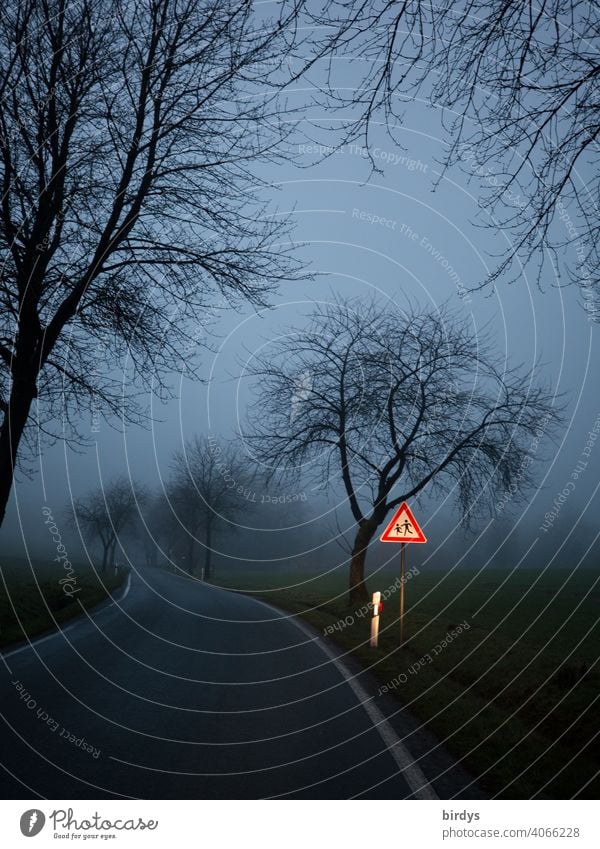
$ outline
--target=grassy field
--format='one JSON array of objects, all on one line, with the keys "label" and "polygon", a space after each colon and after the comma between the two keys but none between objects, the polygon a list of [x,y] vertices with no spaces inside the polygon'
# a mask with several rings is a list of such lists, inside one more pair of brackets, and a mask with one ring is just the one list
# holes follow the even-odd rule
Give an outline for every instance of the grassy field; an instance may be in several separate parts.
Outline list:
[{"label": "grassy field", "polygon": [[526,570],[469,572],[465,571],[412,573],[406,583],[405,646],[399,645],[397,573],[386,570],[369,579],[369,590],[392,591],[381,616],[380,647],[372,650],[368,645],[370,614],[348,608],[345,595],[346,573],[341,571],[325,576],[287,572],[220,571],[216,579],[221,585],[252,593],[300,616],[350,652],[401,702],[444,742],[449,751],[460,757],[487,794],[503,798],[597,798],[600,791],[600,721],[599,717],[600,671],[597,663],[600,652],[600,581],[592,570],[575,572]]},{"label": "grassy field", "polygon": [[39,634],[81,613],[81,605],[89,608],[108,598],[111,592],[123,583],[124,573],[99,576],[88,566],[74,564],[69,575],[60,565],[33,561],[33,570],[26,561],[4,558],[1,563],[0,590],[0,648]]}]

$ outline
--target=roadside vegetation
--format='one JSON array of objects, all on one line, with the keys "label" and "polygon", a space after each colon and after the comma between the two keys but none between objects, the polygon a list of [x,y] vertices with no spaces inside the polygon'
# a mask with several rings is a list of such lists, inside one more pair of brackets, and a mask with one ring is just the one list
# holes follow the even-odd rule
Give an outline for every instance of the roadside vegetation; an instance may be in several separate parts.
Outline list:
[{"label": "roadside vegetation", "polygon": [[59,564],[52,564],[42,561],[32,561],[31,567],[25,560],[21,561],[15,558],[7,558],[0,563],[0,649],[37,636],[80,614],[83,607],[88,609],[108,599],[113,592],[122,585],[126,574],[124,570],[114,571],[101,575],[88,565],[74,563],[68,583],[65,583],[65,573]]},{"label": "roadside vegetation", "polygon": [[[324,636],[335,641],[376,678],[376,687],[405,705],[464,764],[484,792],[493,798],[597,798],[600,787],[600,763],[598,707],[600,688],[597,654],[600,626],[597,615],[600,598],[600,584],[593,570],[540,572],[530,569],[508,572],[497,570],[443,572],[423,570],[406,583],[405,647],[399,647],[398,590],[392,590],[382,612],[379,648],[369,648],[370,612],[364,615],[346,604],[346,574],[340,568],[326,577],[287,572],[222,572],[219,583],[249,593],[302,617]],[[369,577],[371,589],[393,588],[398,574],[387,569]]]}]

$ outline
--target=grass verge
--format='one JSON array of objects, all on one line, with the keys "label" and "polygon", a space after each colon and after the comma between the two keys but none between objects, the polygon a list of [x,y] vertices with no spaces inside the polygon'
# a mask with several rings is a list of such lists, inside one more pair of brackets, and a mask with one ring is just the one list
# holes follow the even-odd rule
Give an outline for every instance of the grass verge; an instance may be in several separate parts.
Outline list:
[{"label": "grass verge", "polygon": [[0,648],[37,636],[80,614],[82,605],[88,609],[109,598],[125,579],[125,573],[101,575],[86,565],[73,565],[73,580],[63,584],[65,574],[59,565],[33,561],[31,565],[26,561],[3,559],[1,565],[0,588]]},{"label": "grass verge", "polygon": [[217,576],[220,585],[250,593],[301,617],[347,651],[376,677],[382,691],[391,694],[439,738],[453,755],[461,759],[487,795],[500,798],[597,798],[600,791],[599,713],[600,677],[598,665],[600,584],[591,570],[578,572],[521,570],[510,573],[488,570],[484,572],[430,572],[414,575],[406,584],[405,646],[400,646],[398,622],[398,591],[395,572],[383,571],[369,582],[370,589],[390,592],[381,617],[380,645],[376,650],[369,647],[370,611],[349,609],[345,595],[346,576],[342,571],[326,576],[276,572],[223,572]]}]

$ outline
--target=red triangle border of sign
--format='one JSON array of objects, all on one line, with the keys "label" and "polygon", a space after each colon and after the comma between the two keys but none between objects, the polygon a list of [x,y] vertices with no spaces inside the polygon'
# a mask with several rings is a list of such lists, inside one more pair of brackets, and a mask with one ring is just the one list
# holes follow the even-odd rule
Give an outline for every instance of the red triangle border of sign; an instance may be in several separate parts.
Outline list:
[{"label": "red triangle border of sign", "polygon": [[[427,539],[419,525],[416,521],[407,503],[403,502],[395,513],[392,519],[387,526],[380,538],[380,542],[397,543],[426,543]],[[389,535],[402,513],[406,513],[416,532],[417,536],[413,538],[401,539],[397,537],[390,537]]]}]

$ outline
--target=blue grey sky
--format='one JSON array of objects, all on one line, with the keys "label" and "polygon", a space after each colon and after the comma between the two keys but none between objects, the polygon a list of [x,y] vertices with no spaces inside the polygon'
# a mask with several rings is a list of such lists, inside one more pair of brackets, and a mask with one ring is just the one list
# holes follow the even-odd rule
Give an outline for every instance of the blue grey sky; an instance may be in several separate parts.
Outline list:
[{"label": "blue grey sky", "polygon": [[[172,376],[176,398],[164,406],[149,398],[155,419],[146,430],[131,427],[120,433],[102,422],[93,434],[91,417],[82,423],[93,443],[78,454],[60,443],[44,451],[32,480],[18,480],[3,535],[11,547],[23,536],[31,542],[37,541],[41,505],[48,503],[58,511],[71,499],[119,474],[127,473],[156,489],[168,473],[170,456],[192,433],[215,434],[231,439],[243,425],[250,393],[249,382],[240,376],[243,360],[289,327],[300,327],[315,300],[327,300],[336,294],[368,297],[373,293],[402,307],[410,302],[433,306],[447,302],[479,331],[486,328],[507,363],[540,364],[540,375],[567,404],[567,416],[557,447],[541,439],[537,470],[540,486],[519,508],[510,500],[501,508],[510,529],[529,539],[539,538],[558,546],[567,540],[561,560],[568,558],[570,532],[591,545],[596,535],[600,455],[593,431],[600,428],[597,369],[599,328],[588,321],[577,287],[562,287],[549,275],[538,288],[531,269],[525,269],[515,283],[472,291],[506,246],[508,235],[492,225],[479,205],[482,180],[469,180],[458,167],[441,174],[444,145],[440,113],[420,102],[406,104],[404,124],[394,130],[394,141],[383,127],[374,128],[370,144],[379,173],[373,173],[360,141],[330,152],[338,140],[331,117],[316,109],[307,115],[289,146],[289,162],[271,170],[268,177],[277,214],[293,213],[298,254],[313,273],[313,280],[283,284],[273,298],[270,310],[220,309],[217,296],[209,350],[198,346],[204,385],[189,380],[184,370]],[[422,502],[421,515],[433,527],[451,527],[453,512],[450,505]],[[314,516],[337,507],[340,491],[333,485],[328,495],[311,493]],[[549,528],[542,529],[545,516],[559,498],[561,509]],[[304,87],[290,96],[304,103],[310,94]],[[572,474],[582,460],[586,464],[575,480]]]}]

